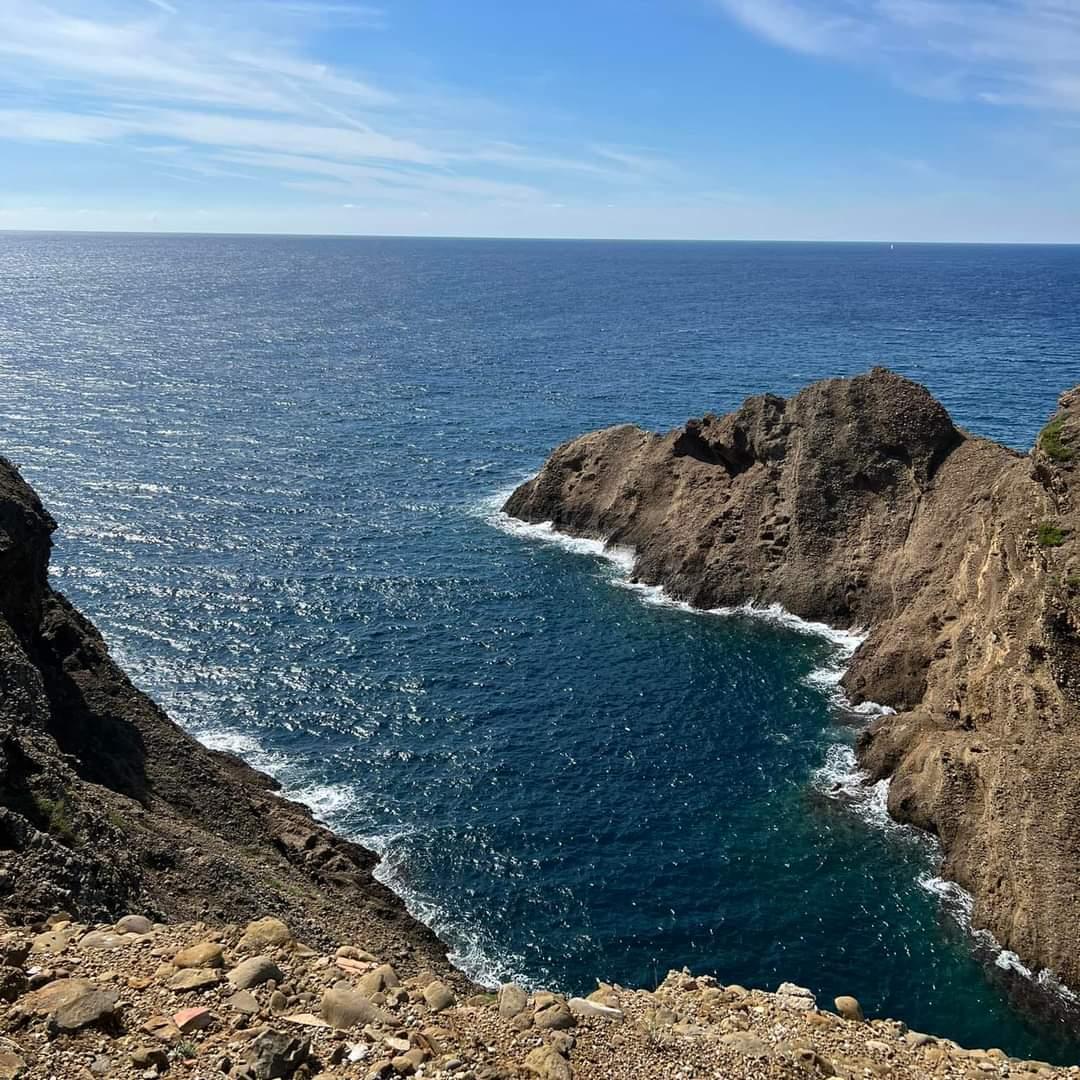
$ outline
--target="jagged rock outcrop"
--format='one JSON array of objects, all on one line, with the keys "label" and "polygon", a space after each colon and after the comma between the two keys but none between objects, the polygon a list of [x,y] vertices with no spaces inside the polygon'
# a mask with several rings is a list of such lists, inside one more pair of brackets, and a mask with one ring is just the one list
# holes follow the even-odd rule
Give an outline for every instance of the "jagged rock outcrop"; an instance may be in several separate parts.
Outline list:
[{"label": "jagged rock outcrop", "polygon": [[376,856],[321,827],[306,809],[277,795],[275,782],[230,755],[210,751],[180,729],[116,667],[96,629],[47,583],[53,521],[11,463],[0,457],[0,911],[15,921],[34,923],[61,909],[87,921],[106,920],[135,909],[173,920],[240,921],[270,909],[312,943],[363,938],[398,958],[405,970],[433,969],[462,985],[465,981],[448,966],[445,949],[432,932],[408,916],[400,899],[371,877]]},{"label": "jagged rock outcrop", "polygon": [[1027,456],[960,430],[924,388],[880,367],[864,375],[815,383],[792,398],[753,397],[728,417],[705,416],[663,436],[625,425],[585,435],[558,447],[538,475],[515,490],[504,509],[514,517],[635,549],[634,575],[702,608],[774,602],[805,618],[868,631],[843,681],[852,701],[874,700],[898,710],[878,720],[860,741],[859,758],[875,779],[892,776],[888,808],[896,818],[936,833],[942,841],[945,874],[975,895],[974,921],[1034,966],[1051,968],[1072,985],[1080,985],[1080,453],[1080,387],[1069,393]]}]

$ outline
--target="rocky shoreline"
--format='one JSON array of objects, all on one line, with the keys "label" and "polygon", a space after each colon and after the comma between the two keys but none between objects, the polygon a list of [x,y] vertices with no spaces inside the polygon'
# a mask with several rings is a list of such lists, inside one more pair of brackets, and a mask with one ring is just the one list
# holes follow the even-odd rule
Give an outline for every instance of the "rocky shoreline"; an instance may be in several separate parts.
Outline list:
[{"label": "rocky shoreline", "polygon": [[513,517],[633,550],[633,578],[702,609],[776,603],[801,618],[867,632],[841,683],[854,705],[871,699],[896,710],[875,720],[859,742],[858,758],[873,782],[888,777],[890,815],[937,835],[944,855],[942,873],[974,896],[973,928],[987,930],[1035,971],[1052,970],[1065,984],[1080,985],[1080,807],[1074,795],[1080,760],[1080,505],[1076,498],[1080,444],[1080,388],[1067,393],[1027,456],[958,429],[925,388],[880,367],[864,375],[815,383],[788,400],[769,395],[748,399],[739,411],[723,417],[708,415],[661,436],[627,425],[583,435],[557,448],[539,473],[516,490],[503,508]]},{"label": "rocky shoreline", "polygon": [[1000,1050],[968,1050],[890,1020],[866,1019],[855,998],[838,998],[830,1012],[819,1008],[809,990],[786,983],[770,994],[674,971],[653,991],[603,984],[586,998],[569,998],[506,984],[495,993],[457,990],[430,970],[408,976],[358,942],[323,951],[296,937],[285,922],[268,916],[246,924],[154,923],[139,914],[91,927],[57,914],[32,928],[12,928],[0,919],[0,1000],[7,1002],[0,1021],[0,1079],[5,1080],[155,1080],[160,1077],[248,1080],[394,1080],[400,1076],[446,1080],[652,1080],[794,1078],[987,1080],[992,1077],[1076,1077],[1080,1070],[1010,1058]]},{"label": "rocky shoreline", "polygon": [[116,667],[96,629],[48,584],[48,564],[54,523],[12,463],[0,458],[0,1080],[184,1077],[190,1078],[368,1080],[410,1075],[468,1080],[731,1077],[944,1077],[1080,1075],[1080,1071],[1012,1059],[999,1050],[972,1051],[884,1019],[866,1020],[854,999],[837,999],[834,1011],[820,1010],[809,991],[786,984],[773,994],[720,983],[674,971],[654,991],[601,984],[585,999],[507,986],[488,994],[453,968],[438,937],[408,914],[401,900],[372,877],[376,856],[325,829],[305,808],[278,795],[274,781],[230,755],[208,750],[181,730]]}]

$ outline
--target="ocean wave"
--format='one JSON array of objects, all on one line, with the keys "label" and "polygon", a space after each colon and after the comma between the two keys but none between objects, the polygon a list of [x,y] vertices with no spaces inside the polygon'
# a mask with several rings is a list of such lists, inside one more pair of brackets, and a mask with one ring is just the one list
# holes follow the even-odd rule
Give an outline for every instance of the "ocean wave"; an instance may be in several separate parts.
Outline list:
[{"label": "ocean wave", "polygon": [[819,621],[807,620],[788,611],[778,603],[764,605],[748,601],[740,605],[700,608],[670,594],[663,586],[631,580],[636,560],[636,551],[628,545],[611,545],[597,538],[575,537],[558,531],[552,522],[529,523],[508,515],[501,507],[515,488],[501,490],[483,500],[479,507],[489,524],[510,535],[558,547],[571,553],[600,559],[615,568],[612,584],[636,593],[644,603],[701,616],[754,618],[797,633],[827,641],[835,648],[834,655],[803,677],[806,684],[830,690],[835,704],[850,711],[879,715],[893,712],[889,707],[868,701],[853,707],[843,694],[840,683],[853,655],[866,638],[866,633],[859,629],[840,629]]},{"label": "ocean wave", "polygon": [[493,989],[506,982],[515,982],[530,989],[534,983],[517,968],[524,965],[523,958],[500,954],[494,946],[486,943],[480,931],[466,926],[444,906],[411,885],[408,873],[408,852],[419,838],[409,831],[389,834],[374,834],[355,837],[356,842],[375,852],[380,858],[372,876],[401,898],[411,916],[433,930],[448,946],[448,958],[452,964],[479,985]]},{"label": "ocean wave", "polygon": [[884,779],[871,783],[868,774],[859,767],[853,748],[849,744],[837,743],[828,748],[824,763],[813,772],[811,779],[813,787],[828,798],[841,802],[866,823],[882,830],[901,830],[907,828],[894,820],[888,812],[889,779]]},{"label": "ocean wave", "polygon": [[1045,968],[1036,972],[1026,966],[1016,952],[1002,947],[990,931],[983,928],[973,928],[972,921],[975,904],[974,897],[957,883],[927,872],[917,878],[918,885],[938,899],[943,910],[969,935],[973,938],[979,947],[992,957],[993,964],[1000,969],[1013,973],[1029,981],[1045,993],[1071,1005],[1080,1005],[1080,995],[1061,982],[1052,970]]},{"label": "ocean wave", "polygon": [[[835,706],[861,716],[894,715],[894,709],[868,700],[855,706],[845,696],[841,681],[854,654],[867,636],[858,629],[839,629],[794,615],[778,604],[759,605],[749,602],[737,606],[702,609],[670,595],[662,586],[630,581],[636,557],[633,548],[608,546],[603,540],[568,536],[557,531],[552,522],[526,523],[507,515],[501,508],[513,489],[497,492],[482,504],[489,523],[509,534],[559,547],[572,553],[602,558],[617,569],[613,584],[636,592],[644,603],[684,611],[690,614],[761,619],[792,631],[826,640],[835,647],[832,657],[804,677],[805,682],[826,691]],[[889,778],[870,783],[870,775],[859,767],[852,745],[840,741],[828,747],[823,764],[812,773],[811,783],[822,795],[842,803],[873,829],[917,835],[932,847],[937,841],[893,819],[888,810]],[[939,898],[942,905],[979,947],[992,957],[993,965],[1027,979],[1041,990],[1067,1003],[1080,1005],[1080,996],[1059,981],[1053,972],[1046,969],[1036,973],[1024,965],[1017,954],[1002,947],[987,930],[972,928],[973,897],[956,883],[926,872],[916,879],[919,885]]]},{"label": "ocean wave", "polygon": [[208,748],[233,754],[273,777],[282,787],[283,797],[304,804],[320,822],[375,853],[380,859],[373,871],[373,877],[400,897],[411,916],[435,932],[449,946],[448,959],[477,984],[494,988],[506,981],[514,981],[527,986],[532,984],[515,966],[524,959],[500,956],[494,946],[485,943],[480,932],[465,926],[445,907],[410,884],[408,873],[408,852],[417,839],[415,834],[401,831],[382,834],[361,834],[348,828],[341,816],[356,802],[355,792],[349,785],[313,781],[301,764],[282,755],[268,752],[257,738],[249,734],[213,728],[204,728],[193,733]]}]

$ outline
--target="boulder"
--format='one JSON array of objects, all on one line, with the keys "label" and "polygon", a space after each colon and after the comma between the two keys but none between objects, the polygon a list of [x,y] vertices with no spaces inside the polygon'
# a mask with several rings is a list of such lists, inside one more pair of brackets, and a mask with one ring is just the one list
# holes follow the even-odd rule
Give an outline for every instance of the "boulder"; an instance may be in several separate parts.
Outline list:
[{"label": "boulder", "polygon": [[255,1080],[288,1080],[309,1057],[310,1042],[272,1029],[265,1029],[250,1044],[244,1056],[249,1069]]},{"label": "boulder", "polygon": [[381,993],[400,985],[400,981],[394,968],[388,964],[383,964],[362,976],[357,983],[357,990],[370,997],[377,993]]},{"label": "boulder", "polygon": [[862,1022],[865,1018],[862,1008],[858,1000],[851,996],[840,996],[834,999],[834,1005],[839,1015],[845,1019],[856,1022]]},{"label": "boulder", "polygon": [[160,1072],[167,1070],[169,1065],[169,1057],[167,1052],[159,1047],[138,1046],[130,1052],[131,1062],[135,1067],[144,1069],[153,1068]]},{"label": "boulder", "polygon": [[515,983],[509,983],[501,986],[498,992],[498,1008],[500,1016],[506,1019],[512,1018],[525,1010],[528,1003],[526,991]]},{"label": "boulder", "polygon": [[423,991],[424,1000],[432,1011],[439,1012],[451,1007],[456,1003],[454,992],[444,983],[440,981],[435,981],[428,984]]},{"label": "boulder", "polygon": [[7,1051],[0,1051],[0,1080],[17,1080],[28,1069],[25,1061],[15,1053]]},{"label": "boulder", "polygon": [[220,968],[224,966],[224,957],[223,948],[218,942],[204,941],[188,947],[176,953],[172,960],[173,966],[183,969],[194,968],[206,969],[213,968]]},{"label": "boulder", "polygon": [[121,933],[105,931],[91,931],[82,937],[79,942],[79,946],[84,949],[98,951],[106,951],[118,948],[128,944],[132,941],[132,937]]},{"label": "boulder", "polygon": [[181,1033],[171,1018],[160,1015],[156,1015],[149,1018],[142,1026],[142,1031],[147,1034],[164,1042],[173,1043],[180,1039]]},{"label": "boulder", "polygon": [[292,939],[292,935],[287,925],[279,919],[272,917],[266,917],[248,924],[239,942],[241,948],[252,950],[257,950],[269,947],[279,947],[288,944]]},{"label": "boulder", "polygon": [[527,1072],[541,1080],[573,1080],[573,1073],[569,1062],[549,1046],[542,1046],[532,1050],[525,1059],[524,1066]]},{"label": "boulder", "polygon": [[229,1008],[236,1012],[246,1015],[256,1015],[259,1011],[259,1005],[254,996],[249,992],[245,990],[240,990],[227,1000],[226,1004]]},{"label": "boulder", "polygon": [[68,978],[56,980],[33,992],[26,1003],[26,1010],[37,1015],[48,1015],[60,1007],[96,989],[93,983],[83,979]]},{"label": "boulder", "polygon": [[48,1016],[46,1027],[51,1034],[61,1034],[72,1033],[93,1025],[108,1026],[112,1024],[114,1018],[117,995],[115,991],[105,991],[94,988],[64,1003]]},{"label": "boulder", "polygon": [[542,1002],[538,1000],[533,1015],[533,1022],[536,1027],[545,1030],[563,1030],[574,1027],[576,1023],[574,1017],[566,1003],[559,999],[550,999]]},{"label": "boulder", "polygon": [[406,1076],[414,1075],[427,1058],[426,1052],[418,1048],[414,1048],[396,1056],[390,1062],[397,1075]]},{"label": "boulder", "polygon": [[115,928],[118,933],[144,935],[149,934],[153,928],[152,922],[144,916],[131,914],[123,917],[116,923]]},{"label": "boulder", "polygon": [[333,1027],[339,1030],[346,1030],[385,1018],[386,1014],[376,1007],[367,996],[355,990],[336,987],[325,990],[320,1007],[320,1012],[323,1019]]},{"label": "boulder", "polygon": [[624,1014],[620,1009],[602,1004],[597,1001],[576,997],[569,1000],[568,1006],[573,1016],[586,1017],[596,1017],[613,1021],[623,1020]]},{"label": "boulder", "polygon": [[56,955],[64,951],[72,941],[79,937],[79,931],[72,927],[66,926],[59,929],[51,929],[36,935],[33,939],[31,949],[32,954]]},{"label": "boulder", "polygon": [[184,969],[177,972],[166,981],[166,986],[173,991],[185,992],[203,989],[216,985],[221,982],[222,978],[221,972],[216,969]]},{"label": "boulder", "polygon": [[816,1000],[814,994],[808,989],[786,981],[780,985],[776,992],[777,1003],[780,1007],[797,1012],[813,1012],[816,1008]]},{"label": "boulder", "polygon": [[244,990],[259,986],[272,980],[278,983],[284,982],[284,975],[278,966],[268,957],[264,955],[259,955],[242,962],[230,971],[227,977],[230,984],[234,989]]}]

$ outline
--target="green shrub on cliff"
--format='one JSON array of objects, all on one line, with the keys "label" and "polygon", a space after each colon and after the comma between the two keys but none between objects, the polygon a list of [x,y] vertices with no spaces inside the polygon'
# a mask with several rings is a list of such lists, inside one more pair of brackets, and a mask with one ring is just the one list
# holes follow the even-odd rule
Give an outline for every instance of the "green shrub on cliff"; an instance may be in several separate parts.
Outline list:
[{"label": "green shrub on cliff", "polygon": [[1065,417],[1059,417],[1050,421],[1042,430],[1039,436],[1038,445],[1048,458],[1056,462],[1067,462],[1074,457],[1074,450],[1066,445],[1063,439],[1065,424]]},{"label": "green shrub on cliff", "polygon": [[1058,526],[1052,522],[1044,521],[1039,524],[1037,535],[1039,545],[1043,547],[1056,547],[1063,544],[1065,537],[1064,531]]}]

